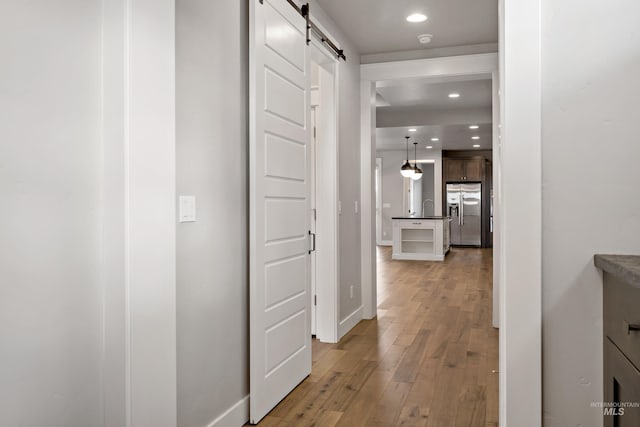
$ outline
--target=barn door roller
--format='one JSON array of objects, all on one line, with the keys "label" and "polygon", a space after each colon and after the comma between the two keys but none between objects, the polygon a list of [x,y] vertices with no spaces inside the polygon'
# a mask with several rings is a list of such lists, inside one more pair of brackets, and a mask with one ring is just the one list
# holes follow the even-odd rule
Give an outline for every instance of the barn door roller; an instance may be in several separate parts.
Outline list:
[{"label": "barn door roller", "polygon": [[[311,32],[315,33],[324,45],[332,51],[336,57],[340,58],[346,61],[346,57],[343,50],[338,48],[334,42],[321,31],[318,27],[310,18],[310,6],[308,2],[300,7],[292,0],[286,0],[299,14],[305,18],[306,22],[306,36],[307,46],[311,41]],[[262,5],[264,0],[259,0]]]}]

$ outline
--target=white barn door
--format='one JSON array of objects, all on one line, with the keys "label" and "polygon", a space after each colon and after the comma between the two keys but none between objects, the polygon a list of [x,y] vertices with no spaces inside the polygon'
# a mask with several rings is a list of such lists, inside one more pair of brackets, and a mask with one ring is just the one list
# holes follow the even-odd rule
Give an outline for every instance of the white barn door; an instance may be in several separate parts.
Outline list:
[{"label": "white barn door", "polygon": [[309,225],[310,193],[309,175],[310,111],[310,56],[306,41],[306,21],[286,0],[250,0],[250,275],[250,421],[255,424],[311,372],[310,289]]}]

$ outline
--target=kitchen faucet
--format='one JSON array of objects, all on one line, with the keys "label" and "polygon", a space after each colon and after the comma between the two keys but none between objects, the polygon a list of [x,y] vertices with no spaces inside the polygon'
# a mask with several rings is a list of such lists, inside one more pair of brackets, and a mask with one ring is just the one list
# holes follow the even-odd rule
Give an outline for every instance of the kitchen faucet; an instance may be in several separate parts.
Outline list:
[{"label": "kitchen faucet", "polygon": [[434,201],[431,199],[425,199],[422,204],[422,215],[424,218],[425,214],[425,203],[427,202],[431,202],[432,205],[434,205]]}]

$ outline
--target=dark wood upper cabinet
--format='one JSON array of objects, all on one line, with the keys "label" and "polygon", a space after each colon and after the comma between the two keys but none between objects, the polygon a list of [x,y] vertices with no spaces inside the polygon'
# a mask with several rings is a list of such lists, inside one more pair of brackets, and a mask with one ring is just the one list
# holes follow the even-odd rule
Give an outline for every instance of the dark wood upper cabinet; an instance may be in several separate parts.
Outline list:
[{"label": "dark wood upper cabinet", "polygon": [[444,182],[461,181],[484,181],[484,159],[462,159],[444,158]]},{"label": "dark wood upper cabinet", "polygon": [[483,181],[484,177],[484,173],[483,168],[484,164],[484,160],[480,159],[471,159],[465,161],[465,180],[474,181]]},{"label": "dark wood upper cabinet", "polygon": [[445,182],[448,180],[463,180],[465,173],[465,164],[466,160],[460,159],[445,159],[445,178],[446,176]]}]

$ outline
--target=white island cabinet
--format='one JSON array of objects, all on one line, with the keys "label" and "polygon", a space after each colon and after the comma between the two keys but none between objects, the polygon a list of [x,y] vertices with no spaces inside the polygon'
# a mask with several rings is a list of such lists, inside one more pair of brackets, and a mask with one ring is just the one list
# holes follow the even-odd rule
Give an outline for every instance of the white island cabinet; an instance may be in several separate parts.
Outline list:
[{"label": "white island cabinet", "polygon": [[392,259],[401,260],[420,260],[443,261],[450,248],[450,217],[392,217],[393,229],[393,246]]}]

